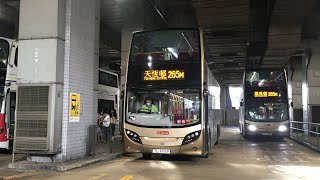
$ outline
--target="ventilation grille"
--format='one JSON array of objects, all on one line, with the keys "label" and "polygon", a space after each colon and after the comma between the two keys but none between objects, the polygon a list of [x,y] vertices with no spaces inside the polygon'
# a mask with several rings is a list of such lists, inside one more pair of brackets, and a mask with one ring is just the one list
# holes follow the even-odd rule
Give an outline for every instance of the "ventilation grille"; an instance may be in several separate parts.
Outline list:
[{"label": "ventilation grille", "polygon": [[15,147],[16,150],[48,150],[47,142],[48,116],[48,106],[49,86],[22,86],[18,88],[17,116]]}]

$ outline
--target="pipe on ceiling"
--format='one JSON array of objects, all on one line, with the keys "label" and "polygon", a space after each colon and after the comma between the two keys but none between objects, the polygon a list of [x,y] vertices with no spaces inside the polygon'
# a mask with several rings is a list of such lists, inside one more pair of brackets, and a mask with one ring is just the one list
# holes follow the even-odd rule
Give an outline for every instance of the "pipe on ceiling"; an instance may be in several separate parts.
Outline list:
[{"label": "pipe on ceiling", "polygon": [[154,8],[161,18],[166,24],[167,25],[169,25],[168,21],[166,20],[164,16],[161,12],[159,8],[154,4],[153,0],[149,0],[149,1]]}]

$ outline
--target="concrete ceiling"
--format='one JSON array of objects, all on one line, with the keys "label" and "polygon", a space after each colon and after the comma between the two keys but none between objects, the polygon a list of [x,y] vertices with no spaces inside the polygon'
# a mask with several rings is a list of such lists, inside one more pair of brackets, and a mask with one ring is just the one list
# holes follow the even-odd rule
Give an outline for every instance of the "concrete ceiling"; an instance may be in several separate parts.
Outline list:
[{"label": "concrete ceiling", "polygon": [[[203,29],[205,40],[205,53],[209,66],[214,74],[220,82],[229,85],[240,84],[243,72],[246,67],[283,67],[287,65],[291,56],[301,49],[301,40],[304,38],[318,38],[320,27],[319,23],[320,19],[319,11],[320,9],[319,1],[313,0],[213,0],[139,0],[145,4],[153,8],[153,14],[158,14],[158,20],[163,22],[155,23],[162,27],[167,26],[171,27],[192,26],[192,24],[196,24]],[[126,0],[101,0],[101,4],[100,51],[100,57],[116,70],[120,69],[121,35],[121,30],[123,26],[123,13],[127,13],[121,11],[121,3],[126,3]],[[0,0],[0,23],[4,24],[9,23],[13,24],[13,17],[18,17],[19,9],[19,0]],[[193,22],[186,26],[187,21]],[[183,15],[186,19],[181,18]]]}]

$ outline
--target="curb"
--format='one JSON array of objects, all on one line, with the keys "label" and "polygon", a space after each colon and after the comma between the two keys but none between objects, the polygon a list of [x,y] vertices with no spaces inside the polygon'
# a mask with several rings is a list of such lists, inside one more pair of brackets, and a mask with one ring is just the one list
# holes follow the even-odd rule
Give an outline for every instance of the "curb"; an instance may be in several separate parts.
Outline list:
[{"label": "curb", "polygon": [[293,137],[289,137],[287,138],[299,144],[312,150],[320,153],[320,148],[318,148],[315,146],[313,146],[313,145],[303,141],[297,139],[291,138]]},{"label": "curb", "polygon": [[[81,159],[77,161],[73,161],[62,163],[39,163],[35,162],[21,161],[9,164],[8,168],[12,169],[23,170],[46,170],[63,172],[78,168],[105,161],[109,161],[120,157],[123,156],[124,152],[120,152],[122,153],[117,153],[105,156],[101,155],[99,157],[95,157],[90,159],[86,158],[85,159],[81,161]],[[2,176],[1,178],[0,176],[0,180],[3,180]]]}]

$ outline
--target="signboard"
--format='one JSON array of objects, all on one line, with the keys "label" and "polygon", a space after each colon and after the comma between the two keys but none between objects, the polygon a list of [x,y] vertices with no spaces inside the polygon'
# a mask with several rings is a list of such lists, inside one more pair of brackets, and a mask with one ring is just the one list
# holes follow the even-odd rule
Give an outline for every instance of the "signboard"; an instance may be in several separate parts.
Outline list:
[{"label": "signboard", "polygon": [[69,122],[79,122],[80,116],[80,94],[74,93],[70,93],[70,104],[69,108],[70,106],[69,113],[70,111],[69,118]]},{"label": "signboard", "polygon": [[144,81],[158,81],[163,80],[161,81],[172,80],[184,80],[185,77],[184,70],[148,70],[144,71]]},{"label": "signboard", "polygon": [[254,91],[254,97],[258,98],[273,97],[278,97],[279,95],[279,93],[274,91]]}]

